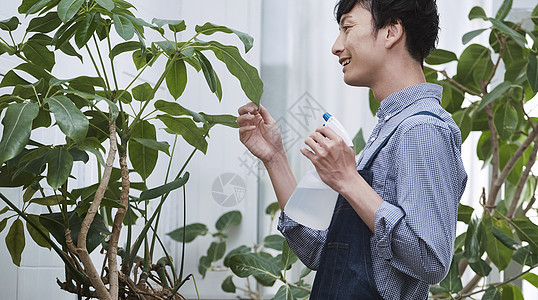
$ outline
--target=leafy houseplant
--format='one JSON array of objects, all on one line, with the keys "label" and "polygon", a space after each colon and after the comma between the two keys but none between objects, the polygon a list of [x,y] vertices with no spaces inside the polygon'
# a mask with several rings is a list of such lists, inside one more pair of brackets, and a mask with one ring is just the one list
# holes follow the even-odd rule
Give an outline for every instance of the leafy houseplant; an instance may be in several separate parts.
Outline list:
[{"label": "leafy houseplant", "polygon": [[[457,220],[467,224],[467,230],[456,238],[455,252],[449,274],[440,284],[431,288],[434,299],[464,299],[483,292],[482,299],[523,299],[522,291],[512,282],[523,278],[538,288],[538,276],[534,273],[538,265],[538,226],[529,215],[536,211],[535,200],[537,177],[532,171],[538,153],[538,118],[530,116],[526,103],[538,93],[538,5],[529,17],[516,23],[505,20],[512,7],[512,0],[504,0],[495,17],[488,17],[481,7],[473,7],[469,14],[469,20],[481,19],[490,26],[464,34],[461,41],[465,44],[484,32],[489,32],[489,45],[470,44],[459,56],[447,50],[436,50],[425,61],[431,66],[424,69],[427,80],[443,86],[443,107],[449,111],[460,128],[464,141],[472,130],[481,134],[477,146],[476,154],[492,172],[487,193],[485,187],[479,203],[485,210],[478,216],[472,216],[473,208],[460,204]],[[480,279],[489,275],[492,270],[491,263],[501,272],[512,263],[520,270],[516,275],[505,276],[504,281],[479,286]],[[451,75],[437,66],[457,62],[456,74]],[[464,284],[460,276],[467,271],[474,275],[472,279]],[[524,28],[524,23],[530,20],[531,28]]]},{"label": "leafy houseplant", "polygon": [[[309,296],[311,286],[304,278],[310,273],[310,269],[304,267],[298,279],[293,283],[286,274],[298,260],[297,256],[290,249],[284,237],[279,234],[268,234],[261,245],[256,244],[252,247],[246,245],[242,245],[226,253],[226,246],[227,230],[232,226],[241,225],[241,215],[239,211],[232,211],[220,216],[215,225],[217,232],[211,235],[217,240],[212,242],[205,255],[200,257],[198,271],[204,277],[208,271],[223,271],[232,273],[222,282],[221,287],[224,292],[245,294],[250,299],[264,299],[261,291],[252,285],[250,279],[254,279],[260,286],[272,287],[278,282],[283,283],[272,299],[276,300],[299,299],[304,299]],[[199,236],[207,235],[210,231],[204,223],[192,223],[168,233],[171,238],[179,242],[190,242]],[[274,224],[275,217],[280,210],[278,203],[274,202],[267,207],[265,213],[271,217],[270,227]],[[233,281],[234,276],[247,279],[244,287],[238,285]]]},{"label": "leafy houseplant", "polygon": [[[38,245],[55,251],[65,265],[65,281],[58,280],[59,288],[83,297],[105,299],[179,299],[178,289],[194,274],[185,275],[183,268],[184,251],[178,271],[157,233],[162,206],[169,194],[187,183],[190,174],[184,170],[196,151],[207,152],[209,129],[218,124],[236,128],[234,115],[211,115],[190,110],[177,102],[187,84],[187,65],[202,73],[210,89],[221,101],[222,89],[220,81],[205,53],[212,52],[239,81],[246,96],[255,103],[259,103],[263,88],[257,70],[246,62],[236,46],[198,39],[218,32],[234,34],[241,40],[246,53],[252,46],[253,39],[245,33],[209,23],[196,27],[191,39],[178,42],[178,33],[186,29],[185,21],[154,19],[149,23],[133,15],[134,5],[122,0],[23,0],[18,9],[19,13],[32,17],[23,29],[17,15],[0,22],[0,55],[7,55],[22,62],[2,76],[0,87],[10,89],[10,93],[0,96],[0,107],[3,129],[0,145],[0,188],[21,188],[24,192],[22,205],[0,193],[0,197],[7,205],[0,212],[4,217],[0,222],[0,229],[9,228],[6,244],[14,264],[19,265],[25,244],[25,229]],[[96,74],[67,79],[58,78],[55,68],[58,55],[75,56],[82,65],[91,64]],[[89,163],[90,155],[95,156],[99,175],[95,184],[72,188],[73,165]],[[130,83],[119,82],[116,74],[125,67],[115,64],[115,57],[131,53],[137,75]],[[173,174],[170,166],[179,136],[193,148],[179,172]],[[148,188],[147,179],[153,174],[157,161],[168,155],[169,164],[163,184]],[[52,144],[36,140],[31,134],[37,130],[65,135],[65,144]],[[141,74],[149,68],[162,68],[160,77],[153,86],[146,82],[135,85]],[[105,262],[100,273],[89,254],[101,245]],[[156,131],[161,126],[175,139],[172,147],[166,142],[158,141]],[[165,83],[170,96],[156,100],[156,91]],[[38,215],[27,212],[36,206],[45,207],[48,212]],[[119,246],[120,231],[127,229],[127,240],[123,246]],[[154,41],[147,40],[145,30],[153,31],[160,37]],[[149,201],[153,199],[159,203],[154,210],[149,209]],[[137,237],[133,232],[135,224],[142,227]],[[22,29],[24,34],[19,41],[14,34]],[[142,179],[132,183],[133,171]],[[165,255],[157,258],[156,244]],[[124,40],[113,44],[115,34]],[[119,160],[119,168],[114,167],[114,160]],[[85,58],[79,51],[87,53]]]}]

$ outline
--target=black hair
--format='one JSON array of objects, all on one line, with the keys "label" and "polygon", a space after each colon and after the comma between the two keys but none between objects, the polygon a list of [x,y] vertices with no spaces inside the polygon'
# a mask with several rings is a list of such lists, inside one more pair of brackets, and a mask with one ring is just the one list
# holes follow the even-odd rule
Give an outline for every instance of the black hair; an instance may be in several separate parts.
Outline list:
[{"label": "black hair", "polygon": [[413,58],[422,64],[423,60],[435,49],[438,40],[439,22],[439,16],[437,10],[436,0],[339,0],[334,9],[337,22],[339,23],[342,16],[350,11],[357,5],[369,10],[372,15],[374,32],[388,25],[393,24],[400,20],[406,34],[406,46],[412,58]]}]

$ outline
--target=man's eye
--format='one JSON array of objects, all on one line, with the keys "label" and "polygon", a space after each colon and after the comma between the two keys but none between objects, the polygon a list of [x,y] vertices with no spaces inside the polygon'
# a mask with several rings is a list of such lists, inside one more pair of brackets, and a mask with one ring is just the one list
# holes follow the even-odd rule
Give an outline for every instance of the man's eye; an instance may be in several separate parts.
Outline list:
[{"label": "man's eye", "polygon": [[352,27],[350,26],[342,26],[342,30],[345,32],[347,32],[348,29]]}]

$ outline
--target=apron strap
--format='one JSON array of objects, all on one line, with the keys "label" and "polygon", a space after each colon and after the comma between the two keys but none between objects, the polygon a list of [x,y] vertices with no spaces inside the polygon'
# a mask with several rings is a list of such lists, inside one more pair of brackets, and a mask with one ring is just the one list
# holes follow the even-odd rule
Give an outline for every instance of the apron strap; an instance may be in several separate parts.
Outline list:
[{"label": "apron strap", "polygon": [[436,114],[429,111],[420,111],[410,116],[409,116],[400,122],[385,139],[378,147],[370,157],[366,164],[364,165],[363,170],[369,170],[374,160],[377,156],[380,151],[388,142],[388,141],[395,132],[399,126],[401,124],[408,118],[419,115],[428,115],[436,118],[444,122],[444,121],[441,117]]}]

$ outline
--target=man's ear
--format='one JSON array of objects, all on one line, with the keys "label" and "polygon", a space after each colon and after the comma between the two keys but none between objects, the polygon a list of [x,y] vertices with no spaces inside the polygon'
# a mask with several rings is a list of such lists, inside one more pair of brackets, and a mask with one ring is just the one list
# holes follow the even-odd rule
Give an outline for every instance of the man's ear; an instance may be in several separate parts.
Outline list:
[{"label": "man's ear", "polygon": [[385,27],[386,32],[385,33],[385,46],[388,50],[401,42],[405,43],[404,39],[405,39],[404,29],[400,19],[398,20],[394,23],[390,24]]}]

